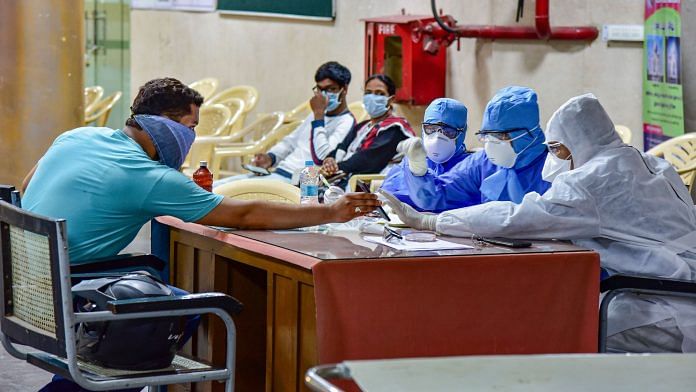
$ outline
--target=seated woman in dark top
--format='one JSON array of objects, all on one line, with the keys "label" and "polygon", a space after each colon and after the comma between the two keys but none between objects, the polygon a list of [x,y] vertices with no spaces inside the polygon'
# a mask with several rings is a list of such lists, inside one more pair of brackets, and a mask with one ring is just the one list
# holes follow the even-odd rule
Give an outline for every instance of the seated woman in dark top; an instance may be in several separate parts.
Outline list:
[{"label": "seated woman in dark top", "polygon": [[396,91],[395,83],[387,76],[382,74],[374,74],[365,81],[363,102],[370,119],[357,124],[353,128],[335,150],[331,152],[323,162],[322,173],[328,177],[342,172],[348,175],[337,185],[344,187],[350,175],[355,174],[380,173],[395,156],[397,146],[402,140],[415,136],[414,132],[406,119],[393,114],[392,105]]}]

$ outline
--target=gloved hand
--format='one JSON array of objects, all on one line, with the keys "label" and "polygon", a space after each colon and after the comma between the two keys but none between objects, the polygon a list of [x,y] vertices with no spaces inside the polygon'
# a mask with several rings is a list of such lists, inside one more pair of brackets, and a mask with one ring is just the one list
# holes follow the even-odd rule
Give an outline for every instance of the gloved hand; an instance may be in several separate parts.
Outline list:
[{"label": "gloved hand", "polygon": [[424,176],[428,168],[426,161],[426,153],[423,144],[422,139],[417,137],[411,137],[400,142],[397,147],[397,151],[405,154],[408,159],[408,165],[411,172],[416,176]]},{"label": "gloved hand", "polygon": [[428,214],[419,212],[407,204],[400,201],[395,197],[389,193],[383,190],[379,190],[378,193],[386,199],[386,204],[398,215],[402,222],[412,228],[419,230],[425,230],[436,231],[437,214]]}]

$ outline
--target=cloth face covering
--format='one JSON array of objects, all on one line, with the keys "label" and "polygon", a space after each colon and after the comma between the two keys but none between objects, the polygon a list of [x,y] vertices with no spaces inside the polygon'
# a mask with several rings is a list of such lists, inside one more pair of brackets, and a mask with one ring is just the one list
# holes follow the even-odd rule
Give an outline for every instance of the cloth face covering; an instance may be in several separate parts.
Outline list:
[{"label": "cloth face covering", "polygon": [[134,115],[135,120],[145,132],[147,132],[154,144],[159,157],[159,162],[175,170],[179,170],[195,139],[195,132],[191,129],[180,123],[172,120],[165,117],[153,115],[141,115]]},{"label": "cloth face covering", "polygon": [[387,104],[389,99],[389,97],[373,94],[365,94],[363,97],[363,103],[365,107],[367,112],[371,118],[377,118],[381,116],[387,112],[388,108]]},{"label": "cloth face covering", "polygon": [[560,174],[569,171],[571,166],[571,159],[572,155],[570,155],[565,159],[558,158],[555,154],[549,153],[546,158],[544,165],[542,169],[542,178],[548,182],[552,182]]}]

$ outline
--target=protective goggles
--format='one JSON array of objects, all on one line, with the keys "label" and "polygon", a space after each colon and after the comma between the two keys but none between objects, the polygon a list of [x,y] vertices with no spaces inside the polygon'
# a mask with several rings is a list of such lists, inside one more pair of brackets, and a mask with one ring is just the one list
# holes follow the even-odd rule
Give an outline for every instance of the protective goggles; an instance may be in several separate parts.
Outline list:
[{"label": "protective goggles", "polygon": [[528,133],[531,131],[525,128],[518,128],[514,129],[500,131],[494,131],[482,130],[476,133],[478,140],[483,143],[487,142],[491,142],[498,143],[504,141],[511,142],[525,136],[525,134],[519,135],[513,138],[509,134],[513,132],[524,131]]},{"label": "protective goggles", "polygon": [[436,132],[439,132],[450,139],[456,139],[459,134],[465,130],[465,128],[455,128],[443,123],[439,123],[435,124],[422,124],[422,132],[427,135],[430,135]]},{"label": "protective goggles", "polygon": [[322,88],[317,85],[315,85],[312,89],[313,92],[330,93],[339,93],[341,92],[343,88],[339,86],[333,85],[323,88]]}]

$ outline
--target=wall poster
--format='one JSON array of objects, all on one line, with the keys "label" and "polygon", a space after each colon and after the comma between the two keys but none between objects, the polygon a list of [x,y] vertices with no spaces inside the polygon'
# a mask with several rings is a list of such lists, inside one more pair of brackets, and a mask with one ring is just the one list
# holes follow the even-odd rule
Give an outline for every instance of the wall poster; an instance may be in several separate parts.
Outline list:
[{"label": "wall poster", "polygon": [[668,139],[684,134],[684,121],[681,50],[681,0],[645,0],[645,28],[643,71],[643,107],[644,149],[647,150]]}]

